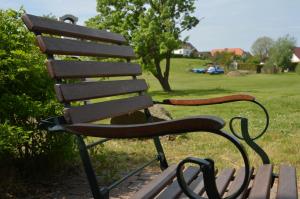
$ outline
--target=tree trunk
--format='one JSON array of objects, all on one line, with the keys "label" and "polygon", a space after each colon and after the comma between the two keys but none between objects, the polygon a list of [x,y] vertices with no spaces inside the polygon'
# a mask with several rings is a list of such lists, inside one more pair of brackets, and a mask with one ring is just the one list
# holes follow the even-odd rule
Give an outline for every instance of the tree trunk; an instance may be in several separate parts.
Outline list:
[{"label": "tree trunk", "polygon": [[166,60],[166,68],[163,76],[160,64],[160,60],[159,59],[155,59],[156,74],[153,74],[158,80],[164,91],[168,92],[172,91],[171,87],[169,83],[169,79],[170,63],[170,55],[167,55]]},{"label": "tree trunk", "polygon": [[168,79],[164,78],[163,79],[159,79],[159,81],[164,91],[169,92],[173,91],[172,90],[169,83]]}]

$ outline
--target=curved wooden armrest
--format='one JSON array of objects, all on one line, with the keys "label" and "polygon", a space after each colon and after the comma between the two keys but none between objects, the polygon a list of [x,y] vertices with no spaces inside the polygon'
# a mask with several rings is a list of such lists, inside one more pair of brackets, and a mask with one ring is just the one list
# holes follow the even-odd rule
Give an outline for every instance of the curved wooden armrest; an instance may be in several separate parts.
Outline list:
[{"label": "curved wooden armrest", "polygon": [[225,123],[223,120],[216,117],[210,116],[199,116],[197,117],[191,117],[182,119],[165,121],[150,123],[131,125],[108,125],[96,124],[80,123],[68,125],[64,126],[66,130],[76,134],[79,134],[88,136],[108,138],[140,138],[153,137],[165,135],[170,134],[176,134],[197,131],[214,131],[219,130],[224,127]]},{"label": "curved wooden armrest", "polygon": [[209,105],[226,103],[238,101],[255,101],[255,97],[249,95],[245,95],[242,94],[238,95],[232,95],[220,97],[205,99],[187,99],[189,100],[183,99],[166,99],[162,101],[164,102],[158,102],[158,103],[170,105],[192,106]]}]

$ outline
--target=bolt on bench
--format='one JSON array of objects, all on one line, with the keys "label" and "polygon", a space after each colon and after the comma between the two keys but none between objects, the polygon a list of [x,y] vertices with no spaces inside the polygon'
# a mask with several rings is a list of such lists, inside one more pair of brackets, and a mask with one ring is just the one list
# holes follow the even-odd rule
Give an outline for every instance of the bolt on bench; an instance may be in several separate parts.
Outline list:
[{"label": "bolt on bench", "polygon": [[[276,199],[298,199],[297,192],[296,172],[294,167],[285,165],[280,167],[279,175],[273,173],[273,168],[267,155],[254,141],[266,132],[269,122],[269,117],[266,109],[251,96],[247,95],[232,95],[219,98],[195,100],[182,100],[168,99],[161,102],[155,102],[146,94],[147,86],[145,80],[136,78],[142,73],[140,66],[129,61],[135,57],[132,47],[126,45],[126,41],[122,35],[65,23],[36,16],[25,14],[22,18],[28,29],[36,34],[37,42],[40,50],[48,56],[47,67],[50,76],[56,81],[55,90],[58,99],[65,107],[63,116],[51,118],[43,121],[49,131],[64,131],[76,135],[80,153],[94,199],[109,199],[109,192],[128,177],[140,171],[151,163],[159,161],[162,173],[155,179],[136,193],[133,198],[208,198],[212,199],[227,198],[249,198],[256,199],[269,198],[271,189],[275,180],[278,181],[276,195]],[[152,161],[146,164],[109,186],[99,188],[87,149],[114,138],[122,139],[139,138],[153,138],[157,153],[157,157]],[[222,137],[230,141],[238,150],[243,158],[244,166],[236,171],[232,169],[225,169],[218,172],[215,168],[213,160],[188,157],[176,165],[169,166],[167,162],[159,136],[174,134],[186,133],[188,132],[208,132]],[[257,104],[266,113],[266,124],[264,129],[256,138],[251,138],[248,131],[248,119],[240,117],[234,117],[230,122],[230,128],[234,136],[222,130],[225,124],[223,120],[212,116],[198,116],[166,121],[155,122],[148,109],[155,103],[171,105],[192,106],[209,105],[236,101],[248,101]],[[140,124],[96,124],[91,122],[128,114],[141,110],[147,122]],[[125,62],[86,61],[74,60],[61,60],[55,59],[55,55],[78,56],[86,56],[106,58],[122,58]],[[261,158],[263,163],[257,170],[251,167],[245,150],[237,138],[244,140]],[[106,101],[82,103],[86,100],[121,95],[124,97]],[[234,120],[239,120],[241,124],[241,136],[235,132],[232,125]],[[87,145],[84,140],[85,136],[99,137],[103,139]],[[124,75],[131,78],[126,80],[98,80],[102,77],[124,77]],[[76,81],[84,78],[95,78],[94,81]],[[136,96],[124,95],[130,93]]]}]

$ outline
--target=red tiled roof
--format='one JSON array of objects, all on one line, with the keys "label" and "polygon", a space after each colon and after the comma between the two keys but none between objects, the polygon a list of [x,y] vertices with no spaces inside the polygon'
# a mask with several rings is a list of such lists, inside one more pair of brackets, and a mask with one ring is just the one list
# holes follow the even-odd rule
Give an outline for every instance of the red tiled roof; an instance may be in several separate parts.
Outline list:
[{"label": "red tiled roof", "polygon": [[214,49],[211,51],[211,55],[213,56],[218,52],[230,52],[235,54],[236,55],[241,56],[245,53],[243,49],[239,48],[224,48],[222,49]]},{"label": "red tiled roof", "polygon": [[296,47],[295,49],[294,47],[294,53],[299,59],[300,57],[300,47]]}]

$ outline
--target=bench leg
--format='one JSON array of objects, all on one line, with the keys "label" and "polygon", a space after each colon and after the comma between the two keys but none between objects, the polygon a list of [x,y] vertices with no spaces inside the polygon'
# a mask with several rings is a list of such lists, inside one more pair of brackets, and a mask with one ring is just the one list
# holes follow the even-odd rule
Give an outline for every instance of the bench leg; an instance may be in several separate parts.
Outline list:
[{"label": "bench leg", "polygon": [[154,143],[158,154],[158,158],[160,162],[160,166],[161,170],[166,170],[164,169],[168,168],[168,164],[165,156],[163,148],[160,141],[159,137],[154,137],[156,138],[152,138],[154,139]]},{"label": "bench leg", "polygon": [[100,190],[97,181],[96,176],[94,172],[86,146],[86,145],[82,137],[83,136],[77,135],[77,141],[80,154],[83,164],[88,180],[93,196],[96,199],[108,199],[109,197],[109,193],[108,189],[104,187]]},{"label": "bench leg", "polygon": [[[168,164],[165,156],[163,148],[160,141],[159,137],[154,137],[156,138],[153,138],[157,153],[158,153],[158,159],[160,162],[160,166],[161,170],[166,170],[164,169],[168,168]],[[146,116],[148,122],[152,122],[152,117],[150,112],[149,109],[144,109],[144,112]]]}]

